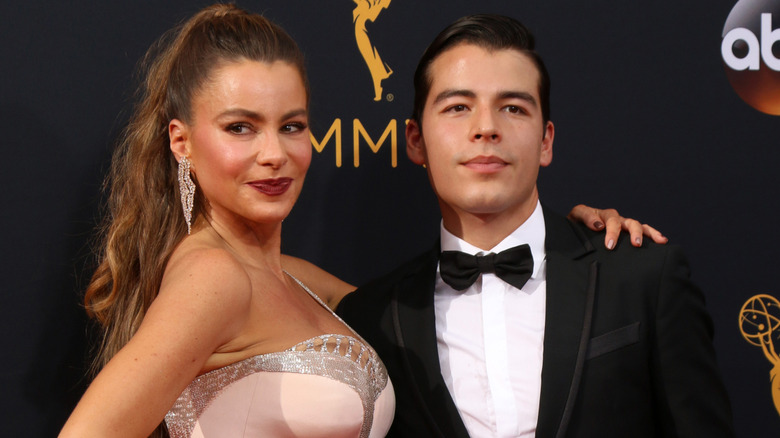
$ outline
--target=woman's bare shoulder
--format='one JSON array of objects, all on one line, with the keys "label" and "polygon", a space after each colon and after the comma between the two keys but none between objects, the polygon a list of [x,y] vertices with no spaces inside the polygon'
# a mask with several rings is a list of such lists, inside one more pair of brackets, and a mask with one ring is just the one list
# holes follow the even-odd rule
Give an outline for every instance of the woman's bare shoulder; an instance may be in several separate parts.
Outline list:
[{"label": "woman's bare shoulder", "polygon": [[211,319],[225,323],[229,321],[239,322],[246,315],[252,296],[252,283],[244,265],[227,249],[212,245],[205,244],[195,241],[180,245],[171,256],[164,273],[156,301],[162,306],[163,304],[186,308],[193,312],[204,313]]},{"label": "woman's bare shoulder", "polygon": [[303,259],[287,255],[282,255],[282,267],[293,276],[298,279],[318,295],[321,299],[327,303],[329,307],[334,308],[347,293],[354,291],[356,287],[342,280],[319,267]]},{"label": "woman's bare shoulder", "polygon": [[173,252],[165,270],[163,281],[163,287],[167,281],[205,283],[205,285],[214,285],[221,289],[228,289],[224,286],[233,286],[229,288],[242,290],[251,288],[251,283],[246,268],[236,256],[225,248],[200,242],[196,242],[189,244],[183,244]]},{"label": "woman's bare shoulder", "polygon": [[[203,371],[204,366],[215,351],[236,337],[249,317],[248,309],[249,285],[246,272],[228,251],[202,245],[179,245],[169,259],[158,295],[152,302],[136,332],[127,344],[111,359],[91,385],[74,413],[73,431],[88,423],[94,426],[95,418],[102,419],[107,405],[111,413],[131,413],[136,422],[139,417],[151,424],[157,424],[160,418],[194,377]],[[72,432],[73,437],[81,432]]]}]

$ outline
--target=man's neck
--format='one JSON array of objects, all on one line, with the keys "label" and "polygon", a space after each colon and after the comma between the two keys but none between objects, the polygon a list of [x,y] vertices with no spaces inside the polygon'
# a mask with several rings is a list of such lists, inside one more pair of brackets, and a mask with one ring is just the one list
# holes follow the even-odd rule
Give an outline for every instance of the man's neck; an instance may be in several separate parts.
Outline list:
[{"label": "man's neck", "polygon": [[533,203],[515,211],[496,214],[475,214],[464,212],[457,212],[442,205],[442,214],[444,228],[455,236],[474,246],[486,251],[492,249],[527,221],[537,206],[538,197]]}]

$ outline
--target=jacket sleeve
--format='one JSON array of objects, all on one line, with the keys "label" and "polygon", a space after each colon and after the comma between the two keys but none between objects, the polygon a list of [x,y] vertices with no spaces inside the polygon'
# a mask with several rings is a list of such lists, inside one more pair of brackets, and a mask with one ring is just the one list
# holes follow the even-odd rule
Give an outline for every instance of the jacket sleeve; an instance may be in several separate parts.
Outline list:
[{"label": "jacket sleeve", "polygon": [[657,297],[652,366],[655,391],[655,401],[661,421],[659,425],[663,436],[696,437],[734,437],[730,403],[717,366],[713,342],[713,330],[712,321],[705,308],[704,296],[700,289],[691,282],[688,263],[681,250],[675,246],[669,246],[663,266]]}]

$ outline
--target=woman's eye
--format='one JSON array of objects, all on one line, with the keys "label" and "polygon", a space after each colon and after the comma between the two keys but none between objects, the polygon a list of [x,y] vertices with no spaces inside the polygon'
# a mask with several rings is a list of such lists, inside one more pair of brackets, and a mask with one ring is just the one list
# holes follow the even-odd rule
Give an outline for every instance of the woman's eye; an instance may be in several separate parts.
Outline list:
[{"label": "woman's eye", "polygon": [[236,124],[231,124],[227,126],[226,130],[231,133],[239,135],[246,134],[249,132],[250,128],[249,126],[243,123],[234,123]]},{"label": "woman's eye", "polygon": [[293,133],[301,131],[305,129],[307,124],[299,122],[294,122],[292,123],[288,123],[283,125],[281,129],[282,132],[291,133]]}]

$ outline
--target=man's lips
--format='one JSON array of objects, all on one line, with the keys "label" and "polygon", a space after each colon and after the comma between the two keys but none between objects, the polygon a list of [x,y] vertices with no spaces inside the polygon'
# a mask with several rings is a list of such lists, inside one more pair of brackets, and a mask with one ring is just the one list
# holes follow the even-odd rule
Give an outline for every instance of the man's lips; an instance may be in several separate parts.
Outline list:
[{"label": "man's lips", "polygon": [[507,162],[500,158],[495,156],[477,156],[462,163],[463,165],[472,170],[479,172],[489,173],[499,171],[507,165]]},{"label": "man's lips", "polygon": [[290,186],[293,180],[292,178],[283,177],[283,178],[264,179],[250,182],[249,185],[264,194],[271,196],[277,196],[286,192]]}]

